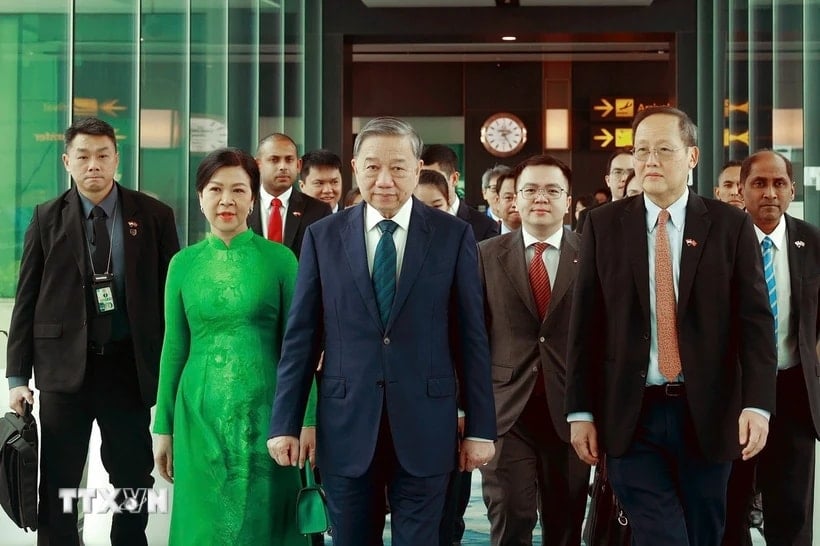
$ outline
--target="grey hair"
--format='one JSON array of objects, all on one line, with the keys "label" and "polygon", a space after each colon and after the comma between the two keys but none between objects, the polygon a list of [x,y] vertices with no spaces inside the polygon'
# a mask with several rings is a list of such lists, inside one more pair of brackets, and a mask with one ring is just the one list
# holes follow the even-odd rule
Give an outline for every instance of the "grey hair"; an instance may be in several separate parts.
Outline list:
[{"label": "grey hair", "polygon": [[392,117],[379,117],[370,120],[362,127],[357,136],[354,143],[353,156],[358,157],[362,145],[365,139],[372,136],[397,136],[406,137],[409,139],[414,156],[416,160],[420,159],[423,144],[421,138],[412,126],[408,123],[400,119]]},{"label": "grey hair", "polygon": [[502,164],[498,164],[493,167],[488,169],[483,173],[482,178],[482,189],[488,189],[490,182],[493,178],[497,178],[501,176],[506,175],[512,172],[512,168],[508,166]]}]

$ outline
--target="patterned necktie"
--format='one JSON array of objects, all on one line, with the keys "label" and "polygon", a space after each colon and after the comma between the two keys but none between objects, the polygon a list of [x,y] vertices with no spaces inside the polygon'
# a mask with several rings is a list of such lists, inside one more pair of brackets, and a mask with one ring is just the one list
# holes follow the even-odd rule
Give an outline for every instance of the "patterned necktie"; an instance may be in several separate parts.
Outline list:
[{"label": "patterned necktie", "polygon": [[283,241],[283,225],[281,211],[282,202],[278,198],[274,198],[271,203],[271,210],[268,227],[268,239],[272,241],[282,243]]},{"label": "patterned necktie", "polygon": [[656,320],[658,340],[658,363],[660,373],[670,382],[676,381],[682,370],[678,341],[676,319],[676,305],[670,247],[667,232],[667,222],[669,218],[669,212],[663,208],[658,216],[655,240],[655,262],[654,266],[655,278]]},{"label": "patterned necktie", "polygon": [[111,242],[106,223],[106,213],[101,207],[95,206],[92,210],[93,227],[94,247],[92,255],[93,270],[95,274],[99,274],[109,272],[110,259],[111,255]]},{"label": "patterned necktie", "polygon": [[395,294],[397,258],[396,249],[392,234],[398,226],[393,220],[381,220],[378,225],[381,235],[376,250],[374,260],[372,278],[377,304],[383,327],[387,325]]},{"label": "patterned necktie", "polygon": [[767,288],[769,302],[774,319],[774,323],[775,339],[777,335],[778,319],[778,311],[776,285],[774,266],[774,248],[773,241],[767,236],[761,241],[764,276]]},{"label": "patterned necktie", "polygon": [[546,243],[538,242],[533,245],[535,249],[534,255],[530,263],[529,272],[529,276],[531,287],[538,311],[539,317],[544,320],[551,296],[550,279],[544,263],[543,254],[549,245]]}]

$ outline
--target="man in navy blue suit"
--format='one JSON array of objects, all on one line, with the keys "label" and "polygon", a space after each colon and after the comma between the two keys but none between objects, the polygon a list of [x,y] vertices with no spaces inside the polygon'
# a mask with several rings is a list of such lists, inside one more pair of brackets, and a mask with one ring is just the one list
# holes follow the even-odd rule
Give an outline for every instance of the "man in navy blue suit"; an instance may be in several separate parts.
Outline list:
[{"label": "man in navy blue suit", "polygon": [[[320,352],[324,349],[323,369],[318,375],[317,461],[321,464],[333,531],[336,546],[382,544],[385,486],[390,504],[393,544],[411,546],[436,543],[448,478],[456,464],[469,471],[493,458],[496,424],[475,239],[468,223],[424,205],[411,197],[421,168],[421,139],[409,124],[394,118],[376,118],[363,127],[356,139],[352,166],[365,202],[309,226],[304,239],[298,279],[282,350],[268,442],[269,453],[281,465],[303,464],[305,455],[297,440]],[[458,407],[467,412],[463,440],[456,429]]]}]

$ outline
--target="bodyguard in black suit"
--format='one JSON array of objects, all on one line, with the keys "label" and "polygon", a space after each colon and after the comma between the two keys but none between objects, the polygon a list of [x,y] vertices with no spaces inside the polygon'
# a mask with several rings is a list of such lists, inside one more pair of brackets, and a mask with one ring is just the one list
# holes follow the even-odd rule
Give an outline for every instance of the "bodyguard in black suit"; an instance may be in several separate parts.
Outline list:
[{"label": "bodyguard in black suit", "polygon": [[[75,121],[65,134],[66,150],[62,160],[75,185],[58,198],[37,206],[26,234],[16,299],[10,329],[7,365],[11,407],[20,414],[24,400],[33,403],[33,395],[27,384],[34,371],[36,387],[40,390],[41,474],[37,545],[78,546],[76,501],[72,513],[64,514],[58,488],[78,488],[86,459],[92,423],[96,419],[101,432],[103,463],[115,488],[152,487],[152,440],[149,432],[150,408],[155,402],[159,359],[163,335],[163,292],[168,263],[179,247],[172,209],[154,199],[121,186],[112,180],[119,163],[114,128],[99,119],[91,118]],[[111,545],[146,545],[147,512],[114,514],[111,532]]]},{"label": "bodyguard in black suit", "polygon": [[[820,366],[816,349],[820,333],[820,229],[785,213],[795,194],[792,164],[787,158],[773,151],[759,151],[742,162],[740,177],[740,191],[762,249],[764,270],[775,320],[774,336],[777,342],[777,406],[771,421],[767,447],[756,459],[758,488],[762,494],[764,510],[764,534],[767,545],[811,546],[812,542],[815,454],[816,441],[820,436]],[[736,544],[751,544],[748,526],[742,518],[736,518],[731,533]],[[729,500],[740,507],[748,506],[751,482],[742,489],[748,496]]]},{"label": "bodyguard in black suit", "polygon": [[592,210],[584,230],[570,323],[566,408],[571,426],[571,441],[582,460],[596,465],[605,452],[610,481],[631,522],[634,546],[714,546],[720,543],[725,517],[726,485],[732,460],[742,455],[745,460],[759,453],[766,444],[769,414],[774,410],[775,358],[772,314],[768,304],[759,251],[750,217],[734,207],[693,194],[686,185],[688,171],[697,165],[698,153],[694,124],[685,113],[670,107],[657,107],[640,112],[633,123],[635,174],[643,182],[644,194]]},{"label": "bodyguard in black suit", "polygon": [[458,197],[455,190],[461,174],[457,171],[457,157],[454,151],[448,147],[440,144],[425,145],[421,158],[423,162],[423,168],[437,171],[441,173],[447,181],[450,192],[449,199],[451,205],[450,212],[470,224],[473,230],[476,241],[479,242],[499,234],[500,230],[498,223],[494,221],[484,214],[468,205]]},{"label": "bodyguard in black suit", "polygon": [[[255,156],[259,166],[261,186],[259,203],[248,217],[248,224],[251,229],[264,237],[284,244],[292,250],[298,260],[305,231],[311,223],[331,214],[331,209],[328,204],[303,194],[294,188],[301,168],[301,160],[298,155],[296,145],[290,137],[281,133],[275,133],[261,139]],[[274,210],[278,210],[281,217],[282,238],[274,237],[271,220]]]}]

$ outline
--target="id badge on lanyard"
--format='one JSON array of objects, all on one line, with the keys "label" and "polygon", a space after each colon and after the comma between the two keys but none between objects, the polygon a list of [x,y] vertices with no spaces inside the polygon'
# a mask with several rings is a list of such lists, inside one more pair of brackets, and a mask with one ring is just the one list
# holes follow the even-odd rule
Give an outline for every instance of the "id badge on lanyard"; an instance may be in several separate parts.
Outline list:
[{"label": "id badge on lanyard", "polygon": [[96,310],[98,316],[108,314],[116,310],[116,304],[113,285],[114,275],[110,273],[102,273],[92,275],[92,290]]}]

